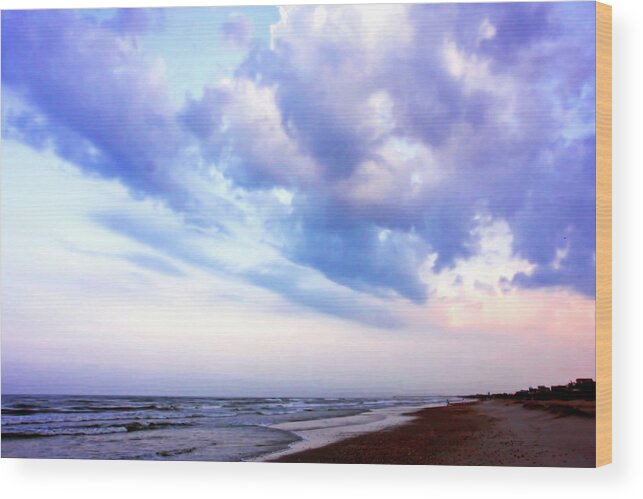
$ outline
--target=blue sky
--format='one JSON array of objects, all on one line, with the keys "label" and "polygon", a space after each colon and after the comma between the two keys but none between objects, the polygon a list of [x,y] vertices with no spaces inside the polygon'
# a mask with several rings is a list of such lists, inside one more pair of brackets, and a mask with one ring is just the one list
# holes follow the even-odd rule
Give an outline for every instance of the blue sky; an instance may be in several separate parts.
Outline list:
[{"label": "blue sky", "polygon": [[2,12],[2,312],[2,378],[5,392],[32,392],[236,394],[442,393],[511,388],[593,375],[595,259],[594,3],[464,4],[25,11]]}]

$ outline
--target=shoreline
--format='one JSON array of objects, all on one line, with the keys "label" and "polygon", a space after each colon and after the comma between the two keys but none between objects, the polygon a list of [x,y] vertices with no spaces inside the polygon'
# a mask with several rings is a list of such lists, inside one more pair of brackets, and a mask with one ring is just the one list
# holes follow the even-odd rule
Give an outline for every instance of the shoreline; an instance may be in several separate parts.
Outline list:
[{"label": "shoreline", "polygon": [[252,462],[267,462],[272,461],[303,452],[317,449],[363,435],[387,430],[410,422],[415,419],[418,412],[428,409],[446,406],[446,403],[441,402],[422,406],[401,406],[376,409],[350,416],[343,416],[328,418],[280,423],[269,427],[290,432],[298,436],[300,440],[293,442],[286,449],[261,455],[247,461]]},{"label": "shoreline", "polygon": [[343,438],[322,446],[312,447],[312,441],[305,445],[297,442],[286,451],[263,456],[259,461],[301,463],[452,465],[487,466],[506,466],[595,467],[595,418],[572,413],[564,413],[544,408],[533,408],[514,401],[486,400],[477,402],[416,409],[411,413],[400,413],[405,419],[398,424]]}]

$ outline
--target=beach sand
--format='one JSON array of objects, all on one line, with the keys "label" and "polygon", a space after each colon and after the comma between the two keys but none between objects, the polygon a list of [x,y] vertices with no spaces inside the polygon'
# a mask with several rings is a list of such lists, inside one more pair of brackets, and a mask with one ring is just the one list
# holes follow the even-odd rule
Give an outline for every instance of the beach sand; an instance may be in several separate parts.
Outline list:
[{"label": "beach sand", "polygon": [[340,421],[336,422],[335,431],[327,430],[335,442],[319,447],[324,441],[323,434],[315,433],[316,429],[289,428],[304,439],[283,453],[267,456],[267,460],[282,462],[386,464],[478,465],[499,466],[593,467],[595,463],[595,419],[585,411],[562,411],[556,404],[523,406],[520,402],[496,400],[489,400],[474,403],[424,409],[410,414],[396,413],[390,417],[403,419],[378,419],[382,429],[372,426],[349,425],[357,436],[350,436],[350,430],[343,437],[336,432],[337,428],[347,428]]},{"label": "beach sand", "polygon": [[251,461],[264,461],[275,460],[284,456],[322,447],[360,435],[372,432],[376,432],[413,421],[416,417],[417,407],[406,407],[402,406],[376,409],[357,415],[282,423],[270,426],[274,428],[289,431],[299,436],[301,440],[293,443],[285,450],[257,457]]}]

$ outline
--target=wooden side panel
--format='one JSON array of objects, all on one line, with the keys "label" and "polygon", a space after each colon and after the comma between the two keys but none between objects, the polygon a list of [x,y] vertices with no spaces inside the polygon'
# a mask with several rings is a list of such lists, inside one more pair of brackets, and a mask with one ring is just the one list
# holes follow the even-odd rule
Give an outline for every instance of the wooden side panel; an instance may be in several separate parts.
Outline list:
[{"label": "wooden side panel", "polygon": [[596,438],[596,465],[601,466],[612,462],[612,312],[612,229],[611,225],[612,215],[612,58],[612,8],[608,5],[596,3],[596,180],[596,237],[596,367],[597,389]]}]

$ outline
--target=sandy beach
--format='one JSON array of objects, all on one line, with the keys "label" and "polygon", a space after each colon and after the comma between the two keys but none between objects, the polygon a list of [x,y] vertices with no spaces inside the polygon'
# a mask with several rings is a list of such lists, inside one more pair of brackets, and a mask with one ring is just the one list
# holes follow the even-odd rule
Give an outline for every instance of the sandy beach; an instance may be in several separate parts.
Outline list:
[{"label": "sandy beach", "polygon": [[284,450],[255,458],[254,461],[268,461],[322,447],[357,436],[373,432],[383,431],[399,425],[413,421],[416,417],[417,407],[400,406],[383,408],[351,416],[328,418],[305,421],[298,421],[272,425],[271,428],[289,431],[302,438]]},{"label": "sandy beach", "polygon": [[[348,425],[338,420],[334,426],[326,421],[324,429],[312,424],[309,428],[292,426],[285,428],[298,434],[303,440],[282,453],[270,455],[264,460],[284,462],[389,464],[516,466],[593,467],[595,462],[595,421],[587,407],[569,409],[555,403],[528,405],[512,401],[488,400],[480,402],[422,409],[412,413],[396,412],[388,417],[381,415],[363,414],[363,421]],[[335,442],[319,447],[325,438],[334,438]],[[343,435],[338,435],[337,426],[341,425]]]}]

